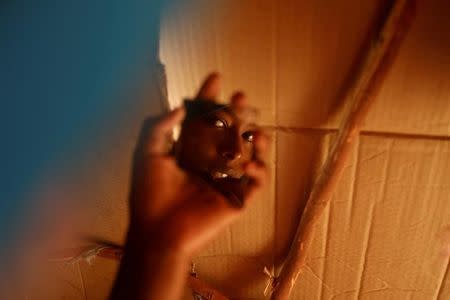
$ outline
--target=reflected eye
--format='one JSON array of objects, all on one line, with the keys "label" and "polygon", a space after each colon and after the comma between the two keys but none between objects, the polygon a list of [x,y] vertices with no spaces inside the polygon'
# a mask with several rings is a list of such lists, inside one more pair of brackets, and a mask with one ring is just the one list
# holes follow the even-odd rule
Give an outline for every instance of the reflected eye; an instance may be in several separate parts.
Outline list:
[{"label": "reflected eye", "polygon": [[218,128],[222,128],[226,127],[226,126],[225,122],[219,119],[215,119],[213,123],[214,127]]},{"label": "reflected eye", "polygon": [[254,133],[249,131],[248,131],[244,133],[243,132],[242,136],[244,140],[251,143],[252,141],[253,143],[254,137]]},{"label": "reflected eye", "polygon": [[228,125],[225,121],[217,117],[211,116],[209,117],[204,118],[205,122],[210,126],[216,128],[226,128]]}]

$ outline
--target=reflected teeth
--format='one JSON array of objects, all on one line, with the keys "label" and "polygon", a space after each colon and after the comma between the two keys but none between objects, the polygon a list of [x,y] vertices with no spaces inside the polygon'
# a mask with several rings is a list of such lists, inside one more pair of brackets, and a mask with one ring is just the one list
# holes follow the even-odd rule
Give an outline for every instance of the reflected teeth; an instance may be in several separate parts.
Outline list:
[{"label": "reflected teeth", "polygon": [[214,179],[223,178],[227,178],[228,176],[228,174],[223,173],[219,172],[215,172],[213,173],[213,177]]}]

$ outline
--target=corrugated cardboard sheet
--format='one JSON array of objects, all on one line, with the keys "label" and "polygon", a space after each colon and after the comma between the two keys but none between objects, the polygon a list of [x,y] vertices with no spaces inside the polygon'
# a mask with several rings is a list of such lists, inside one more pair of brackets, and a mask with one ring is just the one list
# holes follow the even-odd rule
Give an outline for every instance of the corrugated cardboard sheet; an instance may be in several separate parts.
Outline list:
[{"label": "corrugated cardboard sheet", "polygon": [[[215,69],[223,74],[223,100],[227,99],[234,89],[244,89],[251,103],[261,110],[261,123],[280,127],[272,133],[273,143],[269,164],[272,170],[272,182],[240,220],[225,231],[194,260],[198,275],[231,297],[243,299],[262,299],[268,277],[263,272],[264,267],[276,272],[288,248],[315,177],[335,137],[344,104],[339,101],[343,86],[369,27],[379,8],[380,1],[332,0],[328,1],[260,0],[232,1],[177,1],[168,8],[161,24],[160,56],[166,67],[170,105],[175,106],[185,97],[192,96],[206,74]],[[450,4],[444,0],[419,1],[417,18],[370,114],[337,190],[318,227],[306,268],[299,278],[291,299],[450,299],[449,257],[442,254],[443,242],[441,238],[450,221]],[[103,154],[86,158],[83,175],[90,184],[85,192],[96,205],[95,215],[89,222],[90,234],[122,243],[126,226],[126,195],[129,171],[129,159],[135,135],[129,134],[130,138],[122,140],[120,148],[99,145]],[[117,267],[115,262],[97,258],[92,265],[80,263],[71,284],[78,291],[64,294],[68,299],[101,299],[106,297]]]}]

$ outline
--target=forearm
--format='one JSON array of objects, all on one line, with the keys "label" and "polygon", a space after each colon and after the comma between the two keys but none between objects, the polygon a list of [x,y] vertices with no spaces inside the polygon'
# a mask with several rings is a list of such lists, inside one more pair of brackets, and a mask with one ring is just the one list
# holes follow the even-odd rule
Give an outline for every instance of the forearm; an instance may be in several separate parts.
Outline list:
[{"label": "forearm", "polygon": [[110,298],[114,300],[119,299],[156,299],[160,300],[168,299],[172,300],[176,299],[180,299],[186,282],[189,264],[189,257],[181,252],[160,245],[159,241],[154,240],[146,242],[142,238],[129,236],[126,246],[124,255]]}]

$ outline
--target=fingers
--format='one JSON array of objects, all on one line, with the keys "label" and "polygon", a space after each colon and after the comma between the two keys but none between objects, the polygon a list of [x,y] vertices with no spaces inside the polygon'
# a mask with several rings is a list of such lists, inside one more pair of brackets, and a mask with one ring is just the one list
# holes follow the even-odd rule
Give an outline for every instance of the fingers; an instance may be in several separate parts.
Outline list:
[{"label": "fingers", "polygon": [[238,91],[233,94],[231,98],[231,105],[234,109],[239,110],[243,108],[247,105],[247,101],[246,97],[244,93],[240,91]]},{"label": "fingers", "polygon": [[247,205],[263,187],[266,184],[268,176],[268,170],[264,167],[253,167],[249,166],[246,171],[247,176],[248,180],[244,188],[243,192],[244,200],[242,206]]},{"label": "fingers", "polygon": [[239,118],[241,122],[248,122],[248,121],[245,117],[245,116],[244,112],[247,107],[247,99],[244,93],[240,91],[236,91],[232,96],[230,100],[230,106],[233,111],[234,111],[235,115]]},{"label": "fingers", "polygon": [[197,99],[208,100],[216,100],[219,94],[220,88],[220,77],[218,73],[211,73],[205,80],[202,85],[196,97]]},{"label": "fingers", "polygon": [[251,198],[255,192],[265,185],[268,179],[268,169],[264,161],[265,156],[268,148],[269,140],[265,134],[260,131],[255,133],[254,142],[254,156],[253,160],[245,165],[244,168],[246,175],[249,179],[245,195],[246,198]]},{"label": "fingers", "polygon": [[167,143],[169,138],[172,131],[175,126],[181,123],[185,115],[185,111],[183,107],[180,107],[170,112],[160,120],[156,123],[152,129],[146,144],[146,153],[155,155],[166,154],[167,150]]},{"label": "fingers", "polygon": [[245,167],[246,174],[250,179],[250,184],[256,187],[260,187],[264,185],[267,179],[267,169],[265,163],[260,161],[254,161],[250,163]]},{"label": "fingers", "polygon": [[269,138],[265,133],[260,130],[259,130],[255,132],[254,137],[253,146],[254,144],[254,149],[253,160],[258,161],[263,161],[265,158],[267,153],[269,142]]},{"label": "fingers", "polygon": [[236,115],[243,124],[253,124],[257,121],[259,113],[257,109],[248,105],[248,100],[246,95],[243,92],[239,91],[233,94],[230,101],[230,106],[235,115]]}]

